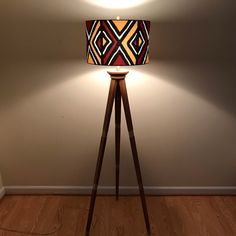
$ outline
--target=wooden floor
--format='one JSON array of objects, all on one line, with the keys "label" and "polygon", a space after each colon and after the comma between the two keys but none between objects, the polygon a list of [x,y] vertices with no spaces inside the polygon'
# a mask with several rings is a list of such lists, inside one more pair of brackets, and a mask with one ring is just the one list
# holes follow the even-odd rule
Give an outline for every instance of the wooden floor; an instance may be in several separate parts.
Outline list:
[{"label": "wooden floor", "polygon": [[[169,197],[147,197],[147,201],[153,233],[152,235],[159,236],[236,236],[236,197],[182,196],[171,196]],[[89,203],[89,197],[67,196],[6,196],[0,203],[0,227],[10,229],[13,231],[20,231],[26,233],[19,233],[0,230],[0,236],[24,236],[28,232],[35,234],[47,234],[61,236],[77,236],[84,235],[84,231],[87,215],[87,210]],[[97,199],[93,224],[91,232],[91,236],[142,236],[147,235],[145,228],[140,201],[138,197],[121,197],[118,202],[112,197],[98,197]]]}]

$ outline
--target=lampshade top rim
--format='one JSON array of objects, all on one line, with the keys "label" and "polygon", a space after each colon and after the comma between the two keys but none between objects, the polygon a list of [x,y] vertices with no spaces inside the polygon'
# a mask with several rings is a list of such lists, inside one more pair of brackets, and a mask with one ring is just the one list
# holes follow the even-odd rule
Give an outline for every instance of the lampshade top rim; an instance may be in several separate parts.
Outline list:
[{"label": "lampshade top rim", "polygon": [[85,20],[85,22],[94,21],[141,21],[152,22],[150,20],[138,19],[87,19],[89,20]]}]

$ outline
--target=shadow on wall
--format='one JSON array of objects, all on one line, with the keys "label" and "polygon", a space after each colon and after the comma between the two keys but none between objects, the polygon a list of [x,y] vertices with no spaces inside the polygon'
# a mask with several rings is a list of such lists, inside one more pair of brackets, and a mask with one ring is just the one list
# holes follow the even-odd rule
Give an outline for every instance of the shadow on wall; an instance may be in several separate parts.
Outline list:
[{"label": "shadow on wall", "polygon": [[232,64],[228,64],[224,62],[220,63],[179,63],[175,62],[175,63],[164,62],[160,61],[160,63],[156,62],[156,66],[150,71],[153,75],[157,74],[159,78],[161,78],[166,81],[175,86],[180,87],[210,103],[222,110],[233,115],[236,119],[236,105],[235,107],[236,95],[235,90],[236,86],[236,82],[235,78],[236,74],[236,67]]},{"label": "shadow on wall", "polygon": [[[235,78],[236,74],[236,46],[235,42],[236,38],[236,28],[233,19],[226,16],[215,20],[203,21],[199,20],[168,22],[163,22],[152,24],[151,39],[151,58],[155,59],[163,63],[162,69],[155,72],[162,78],[166,79],[171,83],[184,88],[218,106],[236,116],[236,105],[235,107],[236,95],[235,90],[236,86],[236,82]],[[169,64],[170,60],[173,63]]]},{"label": "shadow on wall", "polygon": [[[236,70],[235,66],[236,60],[235,32],[233,23],[227,19],[224,18],[208,22],[195,20],[153,23],[151,27],[151,63],[150,67],[142,67],[141,69],[166,80],[171,83],[184,88],[191,92],[200,96],[236,116],[236,108],[235,104],[236,96],[234,89],[236,86],[236,79],[235,81]],[[93,71],[98,67],[87,66],[85,59],[85,48],[86,44],[85,40],[84,24],[80,22],[67,22],[45,21],[34,20],[25,22],[18,21],[2,22],[4,32],[1,38],[1,60],[2,64],[1,75],[1,92],[0,109],[4,108],[41,90],[65,81],[69,78],[84,73],[89,70]]]},{"label": "shadow on wall", "polygon": [[44,62],[40,61],[27,61],[10,63],[4,64],[1,70],[1,78],[0,111],[3,110],[9,109],[12,105],[15,106],[22,101],[34,95],[37,95],[40,91],[49,89],[75,77],[82,73],[83,74],[86,68],[82,66],[80,61],[72,60],[67,60],[63,61],[61,60],[55,61],[49,60]]}]

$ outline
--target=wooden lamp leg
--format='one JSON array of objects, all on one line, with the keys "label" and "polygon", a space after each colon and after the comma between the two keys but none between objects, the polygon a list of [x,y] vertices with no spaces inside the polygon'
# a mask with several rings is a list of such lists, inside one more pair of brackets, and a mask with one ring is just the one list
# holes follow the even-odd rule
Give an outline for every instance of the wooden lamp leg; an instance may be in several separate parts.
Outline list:
[{"label": "wooden lamp leg", "polygon": [[120,89],[118,85],[116,90],[115,107],[115,150],[116,168],[116,197],[117,201],[119,197],[119,175],[120,157],[120,143],[121,125],[121,98]]},{"label": "wooden lamp leg", "polygon": [[97,162],[94,179],[94,183],[90,202],[90,205],[88,217],[86,229],[86,235],[89,235],[90,230],[92,221],[95,203],[97,193],[97,189],[99,181],[104,154],[106,143],[108,130],[109,128],[110,121],[112,110],[114,100],[117,86],[117,81],[115,80],[111,80],[110,88],[108,98],[105,115],[103,127],[103,130],[101,138],[100,145]]},{"label": "wooden lamp leg", "polygon": [[111,83],[108,98],[106,110],[103,127],[103,131],[101,139],[96,168],[94,179],[94,183],[91,197],[87,223],[86,228],[86,235],[89,235],[92,221],[97,191],[103,160],[107,137],[111,116],[114,99],[115,101],[115,139],[116,147],[115,145],[116,155],[116,200],[119,196],[119,177],[120,155],[120,137],[121,129],[120,131],[121,117],[121,100],[123,100],[123,103],[125,114],[130,140],[134,163],[138,182],[140,194],[144,216],[147,230],[148,234],[151,234],[149,219],[145,197],[140,167],[137,150],[133,127],[131,114],[125,81],[125,77],[128,72],[108,72],[111,77]]},{"label": "wooden lamp leg", "polygon": [[138,182],[140,194],[142,205],[145,221],[148,234],[152,234],[151,233],[149,218],[147,208],[144,191],[142,180],[141,172],[140,167],[137,150],[135,138],[133,128],[131,113],[129,104],[127,91],[126,87],[125,80],[119,80],[119,85],[123,102],[124,109],[130,140],[132,151],[135,168]]}]

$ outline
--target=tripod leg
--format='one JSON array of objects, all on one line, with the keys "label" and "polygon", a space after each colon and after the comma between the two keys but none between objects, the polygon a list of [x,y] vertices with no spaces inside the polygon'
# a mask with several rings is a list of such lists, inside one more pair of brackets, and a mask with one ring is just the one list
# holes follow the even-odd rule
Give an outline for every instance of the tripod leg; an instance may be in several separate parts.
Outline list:
[{"label": "tripod leg", "polygon": [[120,80],[119,82],[121,94],[122,97],[125,114],[127,125],[129,133],[130,140],[132,151],[135,168],[138,182],[143,211],[146,225],[146,227],[148,234],[151,234],[149,219],[147,208],[144,191],[142,180],[141,172],[140,167],[137,150],[135,138],[133,128],[131,113],[128,98],[127,91],[126,87],[125,80]]},{"label": "tripod leg", "polygon": [[119,175],[120,157],[120,143],[121,125],[121,96],[120,91],[119,84],[117,84],[116,96],[115,101],[115,146],[116,154],[115,152],[116,164],[116,198],[118,201],[119,195]]},{"label": "tripod leg", "polygon": [[91,226],[96,197],[98,184],[99,181],[104,154],[106,143],[108,130],[109,128],[110,121],[112,110],[114,100],[117,86],[117,81],[115,80],[111,80],[110,88],[107,103],[104,121],[103,128],[102,136],[101,138],[100,145],[97,162],[95,174],[94,178],[94,182],[90,203],[90,205],[88,217],[86,229],[86,235],[89,235],[90,230]]}]

